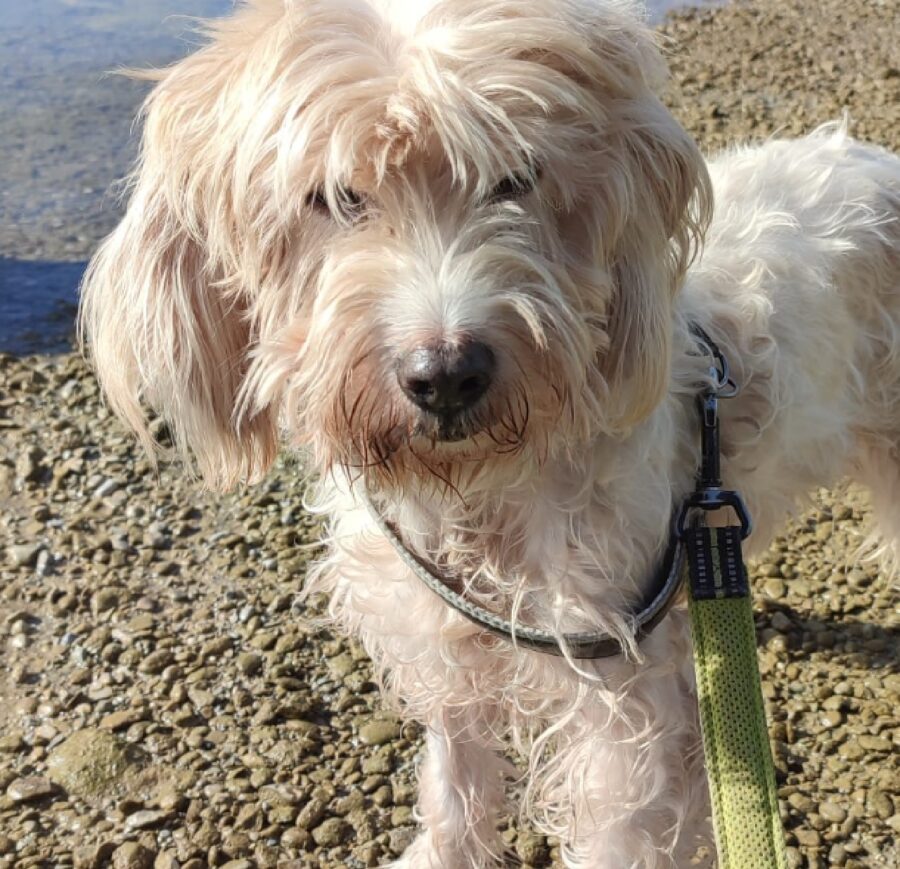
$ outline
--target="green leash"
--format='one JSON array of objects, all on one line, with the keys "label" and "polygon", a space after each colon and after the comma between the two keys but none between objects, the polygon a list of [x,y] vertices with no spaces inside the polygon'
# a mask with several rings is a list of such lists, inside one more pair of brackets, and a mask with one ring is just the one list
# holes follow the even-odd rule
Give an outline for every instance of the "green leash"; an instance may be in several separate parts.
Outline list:
[{"label": "green leash", "polygon": [[782,827],[777,803],[775,779],[761,690],[751,598],[740,552],[740,528],[692,528],[687,537],[690,583],[689,604],[700,717],[720,869],[787,869]]},{"label": "green leash", "polygon": [[[675,531],[687,551],[688,598],[701,727],[720,869],[787,869],[785,846],[776,793],[775,777],[761,688],[750,588],[740,546],[751,530],[751,519],[738,493],[722,489],[719,461],[718,399],[734,396],[738,389],[729,377],[727,362],[712,339],[698,326],[694,331],[709,348],[715,362],[710,371],[710,384],[699,397],[701,421],[702,459],[697,488],[677,515]],[[712,528],[698,523],[687,525],[696,510],[715,511],[730,507],[740,520],[737,526]]]}]

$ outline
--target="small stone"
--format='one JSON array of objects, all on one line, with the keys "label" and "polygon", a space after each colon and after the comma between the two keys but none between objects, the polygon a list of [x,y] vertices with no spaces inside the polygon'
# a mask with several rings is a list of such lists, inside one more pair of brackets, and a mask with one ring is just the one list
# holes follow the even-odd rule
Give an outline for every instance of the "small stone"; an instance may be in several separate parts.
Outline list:
[{"label": "small stone", "polygon": [[893,802],[888,794],[881,790],[873,788],[870,792],[868,801],[874,814],[881,820],[886,820],[892,816],[894,812]]},{"label": "small stone", "polygon": [[356,666],[356,664],[351,655],[345,653],[336,656],[328,661],[329,668],[334,676],[340,680],[352,673]]},{"label": "small stone", "polygon": [[108,791],[118,782],[130,767],[141,764],[144,759],[142,752],[106,730],[89,728],[75,732],[52,751],[47,760],[48,777],[76,796],[91,796]]},{"label": "small stone", "polygon": [[30,543],[10,546],[6,550],[8,559],[14,566],[25,567],[29,567],[35,564],[42,549],[42,545]]},{"label": "small stone", "polygon": [[376,754],[363,760],[362,765],[362,772],[367,775],[378,774],[389,774],[393,769],[393,752],[386,747],[382,747]]},{"label": "small stone", "polygon": [[264,631],[255,634],[249,642],[252,647],[261,651],[267,651],[273,647],[277,641],[278,637],[277,633],[273,631]]},{"label": "small stone", "polygon": [[351,830],[350,826],[341,818],[334,817],[328,819],[312,830],[312,836],[317,845],[324,847],[332,847],[342,843]]},{"label": "small stone", "polygon": [[159,853],[156,857],[153,865],[153,869],[180,869],[180,865],[176,853],[167,850]]},{"label": "small stone", "polygon": [[7,796],[15,803],[29,802],[42,799],[56,793],[56,787],[50,779],[39,776],[29,776],[16,779],[10,783],[7,789]]},{"label": "small stone", "polygon": [[393,809],[391,813],[391,823],[392,827],[399,827],[409,824],[413,822],[412,808],[408,806],[398,806]]},{"label": "small stone", "polygon": [[147,829],[159,826],[169,819],[171,816],[168,812],[157,810],[140,810],[128,816],[125,823],[126,829]]},{"label": "small stone", "polygon": [[116,480],[108,478],[101,483],[94,491],[93,496],[99,499],[104,498],[116,492],[120,488],[120,484]]},{"label": "small stone", "polygon": [[414,840],[418,831],[412,826],[407,827],[399,827],[390,831],[388,842],[388,846],[392,853],[398,856],[404,853]]},{"label": "small stone", "polygon": [[141,663],[137,669],[144,674],[157,675],[167,667],[175,662],[175,657],[173,652],[168,649],[160,649],[147,656]]},{"label": "small stone", "polygon": [[246,676],[253,676],[257,674],[262,670],[264,659],[262,655],[256,652],[245,652],[238,655],[236,662],[238,668],[241,673]]},{"label": "small stone", "polygon": [[794,834],[799,844],[804,847],[813,848],[819,847],[821,843],[821,837],[818,831],[801,828],[794,829]]},{"label": "small stone", "polygon": [[306,849],[310,840],[310,835],[307,831],[296,828],[290,828],[281,836],[281,844],[285,847],[299,849]]},{"label": "small stone", "polygon": [[786,592],[785,582],[780,578],[769,578],[764,581],[763,587],[765,594],[769,597],[776,600],[783,598]]},{"label": "small stone", "polygon": [[125,842],[116,849],[112,855],[112,866],[116,869],[153,869],[155,853],[143,845],[137,842]]},{"label": "small stone", "polygon": [[119,605],[120,595],[120,590],[115,588],[106,588],[98,590],[93,596],[92,602],[96,612],[102,612],[114,609]]},{"label": "small stone", "polygon": [[0,753],[11,754],[16,753],[26,748],[28,744],[24,741],[23,734],[19,731],[14,731],[0,737]]},{"label": "small stone", "polygon": [[891,741],[884,737],[878,736],[874,736],[863,734],[857,738],[859,745],[864,751],[885,752],[889,752],[893,749]]},{"label": "small stone", "polygon": [[798,792],[788,795],[788,803],[797,811],[803,814],[808,814],[814,811],[816,807],[814,802],[807,796]]},{"label": "small stone", "polygon": [[830,823],[840,824],[847,818],[847,811],[842,807],[830,801],[824,801],[819,806],[819,814]]},{"label": "small stone", "polygon": [[218,658],[232,648],[233,642],[230,637],[218,637],[204,644],[201,650],[200,657],[204,660],[211,658]]},{"label": "small stone", "polygon": [[115,731],[127,728],[130,725],[145,719],[146,715],[145,709],[137,708],[130,708],[117,711],[104,716],[100,721],[100,726],[107,729]]},{"label": "small stone", "polygon": [[823,726],[827,728],[833,728],[839,726],[843,721],[843,714],[838,710],[829,710],[820,715],[820,720]]},{"label": "small stone", "polygon": [[378,746],[392,741],[399,737],[401,730],[400,723],[394,720],[381,720],[371,722],[361,727],[359,733],[360,739],[364,744]]}]

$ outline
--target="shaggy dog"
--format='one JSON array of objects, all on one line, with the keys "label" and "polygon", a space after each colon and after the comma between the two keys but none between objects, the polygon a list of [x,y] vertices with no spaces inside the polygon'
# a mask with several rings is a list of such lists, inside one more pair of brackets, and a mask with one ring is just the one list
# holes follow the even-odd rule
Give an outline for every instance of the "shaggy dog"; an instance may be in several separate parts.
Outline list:
[{"label": "shaggy dog", "polygon": [[[463,869],[502,862],[496,827],[509,771],[502,752],[512,745],[528,759],[522,810],[541,831],[559,837],[566,867],[681,867],[710,832],[685,611],[676,607],[639,646],[630,615],[665,547],[673,508],[691,491],[699,459],[695,397],[709,365],[689,326],[697,322],[722,346],[742,393],[723,407],[723,473],[727,485],[742,492],[756,521],[755,547],[762,547],[799,497],[848,473],[871,486],[888,542],[900,532],[900,160],[835,128],[726,155],[709,164],[656,95],[666,73],[654,36],[631,0],[253,0],[210,28],[209,44],[159,74],[146,106],[142,151],[126,216],[96,255],[84,284],[82,322],[109,403],[149,444],[145,407],[166,418],[210,485],[226,488],[263,474],[283,441],[304,450],[320,479],[315,507],[331,516],[330,550],[306,586],[330,594],[333,620],[362,639],[390,695],[427,727],[427,751],[419,771],[421,834],[396,865],[413,869]],[[620,639],[622,655],[594,661],[540,654],[493,637],[447,606],[412,574],[365,509],[363,489],[419,557],[463,578],[467,599],[554,633],[603,629]]]}]

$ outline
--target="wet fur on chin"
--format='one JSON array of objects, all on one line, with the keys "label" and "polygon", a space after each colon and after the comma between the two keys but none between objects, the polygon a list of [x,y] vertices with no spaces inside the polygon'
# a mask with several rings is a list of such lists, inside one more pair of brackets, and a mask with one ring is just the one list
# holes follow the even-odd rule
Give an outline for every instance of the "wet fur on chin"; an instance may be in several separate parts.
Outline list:
[{"label": "wet fur on chin", "polygon": [[[696,320],[721,344],[743,393],[723,405],[724,478],[745,495],[757,524],[753,545],[759,550],[806,492],[850,474],[872,487],[887,565],[900,537],[900,224],[900,161],[885,151],[855,142],[839,127],[722,156],[709,164],[656,96],[666,71],[651,32],[630,0],[253,0],[210,28],[207,46],[159,74],[144,111],[143,143],[126,215],[91,263],[83,288],[81,327],[109,402],[150,449],[146,407],[169,420],[179,445],[211,486],[227,488],[263,475],[283,442],[304,451],[318,477],[312,507],[330,516],[329,554],[309,576],[306,589],[328,592],[333,620],[362,638],[389,696],[428,727],[417,811],[424,831],[397,864],[412,869],[452,869],[503,864],[494,822],[504,810],[507,745],[527,759],[520,810],[541,831],[559,837],[565,866],[604,869],[677,867],[711,837],[684,610],[675,609],[638,650],[626,614],[665,543],[672,506],[691,488],[698,456],[694,396],[706,367],[687,326]],[[620,637],[628,656],[585,663],[516,649],[477,629],[421,586],[378,532],[357,496],[367,487],[416,551],[464,574],[470,599],[550,631],[604,629]],[[397,358],[424,343],[489,344],[497,367],[485,396],[444,429],[419,413],[397,384]]]}]

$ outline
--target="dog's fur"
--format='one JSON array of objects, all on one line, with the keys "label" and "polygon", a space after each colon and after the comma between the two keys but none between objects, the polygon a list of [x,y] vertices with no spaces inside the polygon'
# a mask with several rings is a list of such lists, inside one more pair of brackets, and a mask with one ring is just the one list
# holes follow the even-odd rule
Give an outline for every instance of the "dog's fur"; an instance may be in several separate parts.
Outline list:
[{"label": "dog's fur", "polygon": [[[333,619],[362,638],[390,694],[428,727],[417,811],[424,830],[397,865],[419,869],[462,869],[501,861],[495,827],[508,771],[498,752],[511,743],[529,760],[523,809],[542,831],[559,837],[567,867],[678,867],[710,832],[685,616],[679,608],[637,649],[625,613],[665,545],[671,508],[690,490],[698,460],[695,396],[707,366],[686,326],[696,320],[721,344],[744,391],[724,406],[724,478],[744,494],[756,521],[755,548],[763,547],[798,497],[849,472],[872,487],[888,546],[900,536],[900,160],[835,128],[728,154],[706,166],[695,145],[655,95],[666,74],[653,34],[628,0],[254,0],[211,28],[209,45],[161,73],[146,106],[143,146],[127,214],[93,260],[84,286],[82,320],[99,375],[112,405],[148,443],[144,404],[164,415],[211,485],[226,487],[264,473],[283,438],[305,449],[320,478],[317,508],[331,515],[330,553],[307,583],[330,594]],[[465,572],[471,599],[551,631],[604,628],[620,636],[630,655],[586,663],[519,650],[479,630],[420,585],[377,530],[356,495],[365,484],[419,554]],[[425,341],[460,342],[474,338],[491,345],[499,366],[493,384],[449,441],[403,394],[394,375],[397,357]],[[490,192],[510,174],[520,178],[518,196]]]}]

